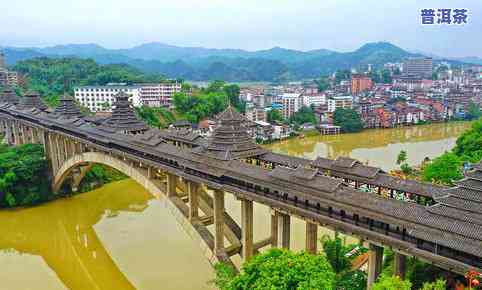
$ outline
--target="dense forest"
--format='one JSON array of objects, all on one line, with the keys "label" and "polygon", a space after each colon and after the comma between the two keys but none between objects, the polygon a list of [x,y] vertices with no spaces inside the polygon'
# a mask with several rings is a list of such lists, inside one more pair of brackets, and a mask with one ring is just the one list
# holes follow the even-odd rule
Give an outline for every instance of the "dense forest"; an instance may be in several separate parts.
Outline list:
[{"label": "dense forest", "polygon": [[0,146],[0,207],[13,207],[18,206],[31,205],[46,201],[53,197],[50,190],[50,184],[48,176],[48,163],[44,156],[43,148],[41,145],[27,144],[22,146],[10,147],[3,145]]},{"label": "dense forest", "polygon": [[436,158],[424,167],[423,172],[423,176],[424,180],[448,185],[452,185],[454,181],[460,180],[463,176],[463,165],[467,163],[476,163],[481,161],[482,157],[482,119],[474,122],[469,130],[465,131],[461,136],[457,138],[456,145],[451,151],[447,152]]},{"label": "dense forest", "polygon": [[[7,57],[11,65],[19,61],[32,58],[46,56],[53,58],[76,57],[86,59],[90,58],[101,64],[115,64],[122,63],[127,64],[145,73],[161,74],[171,78],[179,78],[198,81],[221,80],[233,82],[244,81],[257,81],[280,82],[291,80],[313,79],[323,75],[331,74],[338,70],[349,70],[353,68],[363,69],[370,63],[374,69],[379,69],[387,62],[399,62],[408,57],[422,55],[411,53],[388,42],[377,42],[364,44],[359,49],[349,52],[339,52],[322,49],[307,51],[300,51],[276,47],[267,50],[253,51],[247,51],[235,49],[217,49],[180,47],[156,43],[145,44],[129,49],[107,49],[94,44],[66,45],[47,48],[31,48],[27,49],[9,48],[5,50]],[[388,82],[387,75],[375,76]],[[447,60],[452,63],[462,63],[457,61]]]},{"label": "dense forest", "polygon": [[163,79],[160,75],[154,74],[145,74],[134,68],[127,65],[112,64],[108,65],[99,65],[93,59],[61,58],[60,59],[43,57],[18,62],[13,69],[24,75],[26,79],[26,83],[23,90],[36,90],[47,100],[50,105],[55,105],[59,95],[65,92],[72,94],[74,86],[91,85],[104,85],[108,83],[127,83],[129,84],[141,82],[156,82]]}]

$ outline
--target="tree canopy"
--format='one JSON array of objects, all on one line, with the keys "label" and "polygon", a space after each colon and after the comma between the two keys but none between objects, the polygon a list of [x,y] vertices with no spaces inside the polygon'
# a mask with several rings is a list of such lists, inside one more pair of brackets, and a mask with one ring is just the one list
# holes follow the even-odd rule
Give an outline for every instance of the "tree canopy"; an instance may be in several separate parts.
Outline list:
[{"label": "tree canopy", "polygon": [[8,147],[4,145],[0,145],[0,207],[12,207],[24,205],[32,205],[49,199],[50,187],[48,175],[48,165],[44,155],[43,146],[36,144],[26,144],[20,146],[12,147]]},{"label": "tree canopy", "polygon": [[266,252],[256,256],[243,265],[240,275],[235,275],[226,265],[220,264],[216,265],[217,278],[215,282],[218,287],[223,290],[259,289],[257,290],[267,289],[280,290],[289,289],[293,290],[298,289],[310,290],[311,289],[319,289],[330,290],[334,289],[335,274],[326,258],[322,255],[311,255],[305,252],[295,253],[288,250],[278,249],[271,249]]},{"label": "tree canopy", "polygon": [[411,290],[412,285],[410,281],[400,279],[400,277],[396,276],[384,276],[382,275],[372,287],[372,290]]},{"label": "tree canopy", "polygon": [[284,121],[283,115],[282,114],[279,110],[273,109],[269,111],[268,110],[267,117],[267,121],[271,123],[272,123],[276,121],[280,121],[280,122]]},{"label": "tree canopy", "polygon": [[234,84],[229,85],[222,81],[214,81],[206,88],[194,94],[190,95],[183,92],[175,94],[173,100],[177,112],[184,118],[194,123],[198,122],[204,118],[213,116],[223,111],[226,107],[229,101],[230,104],[234,106],[240,111],[244,111],[245,104],[239,97],[240,87]]},{"label": "tree canopy", "polygon": [[474,122],[469,130],[465,131],[462,135],[457,138],[456,145],[451,152],[446,152],[426,165],[423,169],[423,179],[427,181],[431,181],[440,183],[450,185],[455,181],[463,177],[462,170],[462,166],[464,162],[478,163],[482,158],[482,119]]},{"label": "tree canopy", "polygon": [[73,86],[94,85],[104,85],[108,83],[125,83],[129,84],[143,82],[157,82],[163,79],[160,75],[142,73],[138,70],[128,65],[118,64],[100,65],[91,59],[65,58],[50,58],[42,57],[18,62],[13,69],[25,76],[27,81],[24,90],[33,90],[37,91],[42,95],[49,105],[54,106],[58,103],[58,96],[66,92],[73,95]]},{"label": "tree canopy", "polygon": [[333,117],[333,121],[334,125],[340,126],[344,132],[357,132],[363,130],[363,124],[360,115],[355,110],[347,108],[337,108],[334,113]]},{"label": "tree canopy", "polygon": [[295,123],[293,124],[300,125],[306,123],[310,123],[315,124],[317,123],[317,119],[315,115],[313,110],[310,107],[302,106],[299,110],[290,117],[290,123]]}]

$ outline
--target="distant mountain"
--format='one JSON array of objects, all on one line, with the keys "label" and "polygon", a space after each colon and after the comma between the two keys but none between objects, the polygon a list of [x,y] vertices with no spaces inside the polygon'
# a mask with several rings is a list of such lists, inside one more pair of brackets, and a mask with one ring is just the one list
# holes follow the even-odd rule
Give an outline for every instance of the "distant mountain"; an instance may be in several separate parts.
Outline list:
[{"label": "distant mountain", "polygon": [[9,66],[25,59],[43,56],[58,58],[63,57],[91,58],[101,64],[124,63],[132,66],[144,72],[159,73],[171,78],[182,78],[192,80],[205,80],[222,79],[228,81],[278,81],[316,78],[323,74],[328,74],[340,69],[359,68],[368,64],[378,67],[387,62],[399,62],[408,57],[419,56],[424,54],[409,52],[388,42],[380,42],[368,43],[353,52],[339,52],[323,49],[307,51],[301,51],[275,47],[267,50],[249,51],[238,49],[215,49],[199,47],[182,47],[154,42],[144,44],[127,49],[108,49],[96,44],[77,44],[61,45],[43,48],[5,48]]}]

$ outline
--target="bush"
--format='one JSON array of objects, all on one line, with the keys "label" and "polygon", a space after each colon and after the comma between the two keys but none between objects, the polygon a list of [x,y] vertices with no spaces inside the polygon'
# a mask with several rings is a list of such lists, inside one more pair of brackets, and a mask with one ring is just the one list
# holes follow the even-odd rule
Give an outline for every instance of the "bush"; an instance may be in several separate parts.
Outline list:
[{"label": "bush", "polygon": [[276,249],[271,249],[265,253],[260,254],[254,257],[248,262],[244,264],[241,273],[235,276],[231,271],[226,269],[226,266],[216,266],[216,277],[215,284],[223,290],[260,289],[307,289],[315,289],[334,290],[335,274],[327,260],[323,255],[311,255],[304,252],[298,253],[294,253],[288,250]]}]

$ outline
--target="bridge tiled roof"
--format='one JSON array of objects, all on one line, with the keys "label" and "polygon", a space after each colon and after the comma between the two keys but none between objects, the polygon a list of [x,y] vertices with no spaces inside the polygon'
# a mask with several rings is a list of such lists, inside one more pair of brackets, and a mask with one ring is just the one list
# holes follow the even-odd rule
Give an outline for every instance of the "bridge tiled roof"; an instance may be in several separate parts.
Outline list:
[{"label": "bridge tiled roof", "polygon": [[76,104],[74,99],[66,94],[64,94],[60,99],[60,105],[55,108],[54,113],[58,114],[64,118],[70,119],[71,118],[79,118],[83,117],[83,115],[80,110],[80,109]]},{"label": "bridge tiled roof", "polygon": [[13,89],[13,88],[7,85],[8,86],[4,86],[2,94],[0,96],[0,103],[18,104],[19,100],[19,98]]},{"label": "bridge tiled roof", "polygon": [[102,123],[102,126],[106,131],[123,133],[142,132],[149,129],[147,125],[142,121],[138,118],[134,110],[129,101],[129,95],[124,92],[119,92],[115,97],[116,99],[111,117],[110,117]]},{"label": "bridge tiled roof", "polygon": [[[469,221],[482,226],[482,181],[480,178],[482,171],[480,164],[479,164],[474,167],[474,169],[466,173],[466,177],[462,180],[456,183],[456,186],[435,195],[434,198],[437,204],[427,209],[431,212],[441,216],[445,216],[462,221]],[[478,246],[482,249],[482,245]]]},{"label": "bridge tiled roof", "polygon": [[47,110],[47,106],[43,101],[38,93],[34,91],[28,91],[20,100],[20,101],[16,107],[21,110],[37,109],[43,111]]},{"label": "bridge tiled roof", "polygon": [[[395,179],[379,171],[374,177],[358,177],[376,183],[385,183],[410,189],[405,191],[413,192],[409,187],[419,190],[426,190],[428,195],[433,196],[438,204],[428,207],[413,203],[390,199],[372,193],[359,191],[349,187],[339,179],[320,175],[316,172],[328,169],[334,171],[332,165],[328,168],[299,166],[291,168],[276,166],[274,171],[233,159],[228,161],[216,158],[208,154],[199,154],[190,149],[179,148],[170,144],[157,142],[161,137],[155,130],[147,131],[147,136],[136,136],[105,132],[92,124],[86,123],[79,126],[61,123],[54,115],[35,109],[20,111],[13,107],[0,106],[1,111],[16,118],[21,118],[48,126],[53,123],[62,128],[61,134],[69,134],[86,138],[88,142],[95,140],[94,146],[116,153],[117,148],[128,148],[120,153],[145,162],[152,162],[162,169],[167,167],[183,176],[194,178],[201,176],[200,172],[208,174],[208,177],[198,177],[208,184],[228,186],[230,180],[241,181],[292,195],[312,200],[316,198],[320,202],[364,216],[406,228],[410,237],[415,237],[482,258],[482,214],[480,206],[482,200],[478,177],[481,169],[479,164],[473,171],[468,173],[466,179],[460,182],[453,188],[432,190],[424,184],[418,185],[413,181]],[[339,176],[344,174],[349,176],[350,170],[361,164],[343,160],[337,168],[345,168],[343,172],[336,172]],[[164,158],[170,162],[166,162],[150,158]],[[293,166],[297,159],[288,158]],[[259,193],[264,199],[273,198]],[[283,161],[282,157],[270,154]],[[389,235],[384,235],[388,238],[396,238]],[[271,155],[265,153],[262,158]],[[444,255],[442,250],[438,255]],[[242,184],[236,189],[243,188]],[[306,211],[310,210],[300,206]],[[325,164],[330,163],[324,160]]]},{"label": "bridge tiled roof", "polygon": [[245,125],[246,119],[231,106],[229,105],[227,109],[218,115],[217,125],[208,141],[207,146],[201,146],[195,149],[200,154],[205,154],[210,156],[210,157],[222,160],[229,160],[245,158],[257,156],[267,152],[257,145],[253,138],[248,134],[248,130]]},{"label": "bridge tiled roof", "polygon": [[305,167],[310,163],[312,167],[320,169],[319,174],[324,174],[328,171],[331,176],[356,180],[361,182],[405,192],[417,194],[423,196],[432,197],[436,192],[441,192],[444,188],[439,186],[414,180],[397,178],[385,173],[379,168],[365,165],[354,159],[344,157],[340,157],[335,160],[319,157],[311,161],[307,159],[279,154],[270,152],[261,156],[262,160],[295,168],[299,166]]}]

